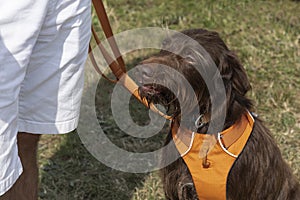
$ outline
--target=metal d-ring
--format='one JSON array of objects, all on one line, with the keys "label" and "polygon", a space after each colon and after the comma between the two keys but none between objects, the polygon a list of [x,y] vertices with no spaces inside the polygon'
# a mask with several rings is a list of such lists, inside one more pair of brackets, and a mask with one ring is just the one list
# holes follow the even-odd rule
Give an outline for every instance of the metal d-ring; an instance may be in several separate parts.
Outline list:
[{"label": "metal d-ring", "polygon": [[203,118],[204,116],[202,113],[195,121],[195,125],[197,129],[198,127],[198,129],[203,127],[203,126],[207,123],[203,122]]}]

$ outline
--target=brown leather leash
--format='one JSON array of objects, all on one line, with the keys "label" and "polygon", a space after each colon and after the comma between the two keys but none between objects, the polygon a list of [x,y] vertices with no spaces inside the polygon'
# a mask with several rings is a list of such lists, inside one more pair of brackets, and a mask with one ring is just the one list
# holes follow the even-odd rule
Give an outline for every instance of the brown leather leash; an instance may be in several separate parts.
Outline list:
[{"label": "brown leather leash", "polygon": [[106,79],[111,82],[115,83],[119,82],[133,95],[142,103],[156,113],[157,113],[166,119],[170,120],[173,118],[165,114],[156,108],[153,104],[149,104],[146,99],[140,97],[138,90],[138,85],[130,78],[126,72],[125,64],[116,42],[110,25],[106,11],[103,4],[102,0],[92,0],[92,2],[104,33],[108,41],[110,47],[113,53],[116,60],[112,58],[101,42],[92,24],[92,34],[95,40],[98,47],[103,55],[104,59],[108,64],[112,72],[116,78],[116,80],[111,79],[104,75],[100,69],[93,54],[92,49],[90,44],[89,49],[89,56],[92,64],[97,72]]}]

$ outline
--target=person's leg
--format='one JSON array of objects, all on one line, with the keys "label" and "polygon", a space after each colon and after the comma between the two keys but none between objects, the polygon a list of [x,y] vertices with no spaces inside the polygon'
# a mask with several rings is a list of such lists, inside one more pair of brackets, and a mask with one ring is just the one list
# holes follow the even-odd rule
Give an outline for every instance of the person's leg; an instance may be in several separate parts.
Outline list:
[{"label": "person's leg", "polygon": [[39,134],[22,133],[18,133],[17,140],[18,138],[18,146],[19,156],[21,160],[23,168],[23,173],[18,179],[10,190],[5,193],[5,195],[0,197],[1,200],[34,200],[38,198],[38,176],[37,155],[37,151],[38,143],[40,136]]},{"label": "person's leg", "polygon": [[[49,6],[49,10],[32,52],[26,75],[21,88],[20,95],[18,128],[20,132],[32,133],[32,135],[28,134],[19,134],[18,141],[20,155],[24,170],[23,175],[23,179],[16,187],[16,195],[14,199],[20,199],[23,192],[30,191],[34,196],[28,200],[37,200],[37,182],[36,147],[39,138],[34,138],[34,134],[61,134],[73,131],[77,126],[79,114],[80,101],[83,87],[83,71],[85,62],[87,55],[90,36],[90,16],[91,12],[90,5],[90,0],[82,0],[78,1],[68,0],[56,0]],[[26,153],[22,155],[23,149]],[[31,145],[27,146],[30,141]]]},{"label": "person's leg", "polygon": [[[83,68],[87,53],[90,36],[90,0],[73,1],[69,0],[25,0],[17,3],[13,1],[5,1],[0,7],[0,67],[0,152],[0,200],[6,199],[17,200],[22,198],[31,192],[33,198],[28,200],[36,200],[35,194],[37,189],[35,185],[27,185],[27,177],[31,177],[32,173],[36,173],[36,161],[32,160],[33,165],[27,165],[27,159],[36,157],[36,136],[20,138],[20,156],[24,164],[24,171],[19,183],[9,192],[5,194],[14,184],[22,172],[22,166],[18,156],[17,139],[17,131],[36,134],[47,133],[66,133],[75,129],[78,122],[80,101],[83,84]],[[27,142],[31,143],[29,151],[25,148]],[[14,192],[15,188],[22,192]],[[12,192],[15,196],[10,199]],[[23,150],[26,152],[23,157]]]},{"label": "person's leg", "polygon": [[48,4],[48,1],[42,0],[23,0],[21,1],[2,1],[0,8],[0,77],[0,199],[11,188],[23,171],[21,162],[18,153],[17,142],[18,124],[19,102],[19,94],[22,83],[24,79],[32,50],[35,43],[45,16]]}]

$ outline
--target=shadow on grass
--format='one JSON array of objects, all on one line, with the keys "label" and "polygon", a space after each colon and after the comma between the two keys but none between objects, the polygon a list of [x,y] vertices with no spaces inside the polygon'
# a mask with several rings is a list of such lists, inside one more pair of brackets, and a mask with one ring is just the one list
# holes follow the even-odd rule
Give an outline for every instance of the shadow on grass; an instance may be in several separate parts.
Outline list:
[{"label": "shadow on grass", "polygon": [[144,179],[147,174],[136,174],[120,172],[107,167],[101,163],[92,156],[89,153],[82,144],[76,132],[68,134],[65,138],[65,142],[54,156],[49,159],[48,163],[41,170],[42,174],[41,183],[42,187],[40,190],[40,199],[58,200],[79,199],[105,199],[103,200],[131,199],[136,188],[142,185]]},{"label": "shadow on grass", "polygon": [[[145,186],[145,181],[149,182],[149,174],[138,174],[121,172],[110,168],[101,163],[88,152],[82,143],[76,131],[65,135],[52,136],[58,138],[60,145],[54,153],[46,159],[40,170],[41,178],[41,185],[39,193],[40,199],[63,200],[76,199],[81,200],[126,200],[135,199],[136,191],[143,187],[146,193],[138,196],[148,196],[141,199],[156,199],[157,194],[151,194],[146,190],[150,191],[152,182],[150,179],[150,184]],[[116,145],[123,149],[134,152],[148,152],[160,148],[163,144],[165,134],[157,134],[149,138],[136,138],[129,135],[120,130],[114,121],[110,107],[111,95],[114,85],[102,79],[98,83],[95,101],[97,117],[102,129],[110,140]],[[130,111],[132,119],[138,124],[143,126],[149,123],[148,109],[132,98],[130,101]],[[45,148],[50,148],[47,143],[50,145],[58,141],[48,141],[51,136],[40,142],[45,143]],[[159,180],[156,174],[154,176],[155,182]],[[165,128],[169,125],[166,123]],[[96,130],[87,130],[90,131],[98,131]],[[150,177],[154,177],[152,173]],[[157,186],[153,190],[157,190]]]}]

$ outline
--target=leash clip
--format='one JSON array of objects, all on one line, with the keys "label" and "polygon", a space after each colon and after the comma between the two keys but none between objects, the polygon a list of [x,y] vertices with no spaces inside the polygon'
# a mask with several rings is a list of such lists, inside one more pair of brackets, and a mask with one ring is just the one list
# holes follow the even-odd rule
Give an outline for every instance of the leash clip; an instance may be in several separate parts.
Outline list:
[{"label": "leash clip", "polygon": [[199,129],[200,128],[201,128],[205,125],[207,124],[204,122],[203,121],[204,114],[201,114],[195,121],[195,127]]}]

